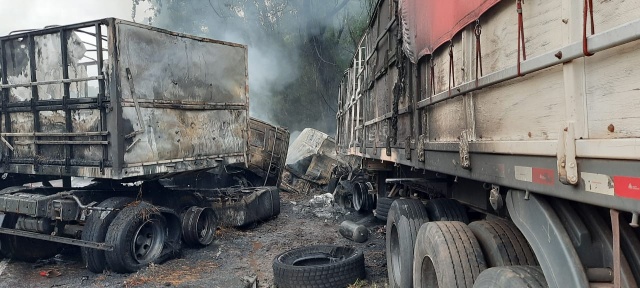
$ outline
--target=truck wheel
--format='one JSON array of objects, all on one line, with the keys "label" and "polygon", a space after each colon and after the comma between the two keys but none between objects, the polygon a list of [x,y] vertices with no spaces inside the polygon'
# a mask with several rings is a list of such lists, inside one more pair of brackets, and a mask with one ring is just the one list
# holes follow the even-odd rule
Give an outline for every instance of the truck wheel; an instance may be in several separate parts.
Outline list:
[{"label": "truck wheel", "polygon": [[532,288],[544,288],[548,287],[542,271],[539,266],[505,266],[501,267],[496,267],[487,269],[480,274],[472,288],[509,288],[513,287]]},{"label": "truck wheel", "polygon": [[389,283],[391,287],[411,287],[413,256],[413,251],[416,238],[419,229],[422,224],[429,221],[425,208],[420,200],[410,199],[397,199],[391,204],[387,218],[386,235],[386,253]]},{"label": "truck wheel", "polygon": [[106,236],[106,243],[113,245],[113,250],[105,252],[106,256],[107,264],[114,272],[125,273],[135,272],[147,265],[154,262],[161,254],[167,234],[166,227],[166,220],[153,205],[146,202],[139,202],[124,208],[115,218],[109,227]]},{"label": "truck wheel", "polygon": [[381,220],[386,221],[387,219],[388,213],[391,205],[395,199],[392,198],[382,197],[379,196],[377,199],[375,213],[375,217]]},{"label": "truck wheel", "polygon": [[436,199],[433,199],[427,202],[426,207],[429,217],[433,221],[458,221],[467,224],[469,223],[469,219],[464,207],[460,203],[455,200],[446,198],[440,198]]},{"label": "truck wheel", "polygon": [[533,252],[523,235],[514,224],[507,220],[498,218],[495,218],[490,220],[476,221],[472,223],[468,226],[478,240],[489,267],[520,265],[537,265],[537,261]]},{"label": "truck wheel", "polygon": [[[63,245],[53,242],[4,234],[0,234],[0,255],[1,255],[7,258],[28,262],[33,262],[44,259],[48,259],[53,257],[60,252]],[[5,228],[9,228],[13,229],[18,219],[18,216],[14,214],[5,214],[5,219],[2,225]]]},{"label": "truck wheel", "polygon": [[365,279],[365,271],[364,256],[362,252],[350,247],[345,247],[333,245],[316,245],[314,246],[308,246],[290,250],[279,255],[273,260],[274,284],[280,288],[296,288],[300,287],[315,288],[322,288],[345,287],[353,283],[359,279]]},{"label": "truck wheel", "polygon": [[480,247],[472,232],[464,223],[456,221],[439,221],[424,224],[419,230],[414,252],[413,273],[413,287],[472,287],[476,278],[487,267]]},{"label": "truck wheel", "polygon": [[192,246],[209,246],[214,240],[218,221],[215,212],[212,208],[206,208],[194,206],[183,213],[181,218],[183,239],[186,244]]},{"label": "truck wheel", "polygon": [[[113,197],[105,200],[98,204],[97,207],[104,208],[115,209],[115,211],[94,211],[87,217],[82,234],[81,240],[103,243],[105,239],[107,232],[109,226],[121,209],[129,203],[133,202],[134,199],[127,197]],[[95,273],[102,273],[106,268],[106,263],[105,252],[101,250],[84,247],[81,247],[81,255],[88,270]]]}]

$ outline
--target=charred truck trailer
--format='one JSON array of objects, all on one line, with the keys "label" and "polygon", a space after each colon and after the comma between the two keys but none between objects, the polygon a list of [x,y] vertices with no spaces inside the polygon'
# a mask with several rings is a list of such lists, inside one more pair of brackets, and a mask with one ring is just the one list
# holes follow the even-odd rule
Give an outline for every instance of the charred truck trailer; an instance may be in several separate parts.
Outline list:
[{"label": "charred truck trailer", "polygon": [[364,175],[366,191],[355,191],[354,201],[377,195],[376,215],[387,220],[387,265],[391,287],[626,287],[637,287],[640,282],[640,246],[638,224],[640,205],[640,68],[640,0],[591,1],[583,0],[522,1],[472,0],[381,0],[340,87],[337,142],[340,153],[362,157]]},{"label": "charred truck trailer", "polygon": [[[1,144],[0,172],[2,176],[0,195],[0,255],[32,261],[52,257],[64,244],[80,246],[88,269],[94,272],[110,269],[117,272],[132,272],[150,263],[161,261],[179,252],[183,243],[196,246],[208,245],[213,241],[218,221],[241,225],[275,215],[279,210],[279,191],[274,187],[246,188],[276,184],[286,153],[289,135],[285,130],[248,117],[247,48],[242,45],[181,34],[116,19],[105,19],[85,23],[19,32],[0,38]],[[71,177],[91,177],[93,182],[83,187],[72,186]],[[54,187],[50,180],[63,178],[63,187]],[[42,181],[39,187],[24,184]]]}]

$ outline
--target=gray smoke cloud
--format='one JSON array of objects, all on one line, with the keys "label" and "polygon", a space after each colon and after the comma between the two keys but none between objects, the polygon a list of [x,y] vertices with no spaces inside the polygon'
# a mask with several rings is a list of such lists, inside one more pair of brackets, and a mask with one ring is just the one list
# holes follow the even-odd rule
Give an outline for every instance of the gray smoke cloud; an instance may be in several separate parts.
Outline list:
[{"label": "gray smoke cloud", "polygon": [[[322,35],[326,29],[343,30],[348,17],[366,18],[372,0],[191,0],[133,0],[134,6],[133,14],[139,13],[135,8],[138,3],[150,3],[153,16],[146,19],[147,24],[170,30],[248,45],[249,61],[249,78],[250,112],[251,116],[296,130],[306,127],[314,127],[329,132],[335,129],[335,112],[338,86],[322,87],[322,99],[311,99],[306,101],[294,100],[303,103],[292,109],[282,112],[275,112],[284,101],[295,101],[290,98],[319,98],[308,93],[291,93],[288,89],[294,81],[308,81],[309,85],[317,85],[322,79],[299,79],[304,73],[300,69],[307,69],[301,61],[301,57],[318,57],[324,65],[347,66],[332,59],[326,60],[322,48],[310,46],[301,47],[301,43],[308,43],[310,36]],[[299,10],[310,4],[319,12],[308,15],[302,15]],[[335,77],[338,81],[342,74],[338,72],[323,77]],[[354,48],[343,52],[350,58]],[[350,35],[346,32],[338,36],[346,39]],[[301,118],[300,113],[309,114]],[[291,99],[284,99],[285,95]],[[314,51],[308,51],[311,47]]]}]

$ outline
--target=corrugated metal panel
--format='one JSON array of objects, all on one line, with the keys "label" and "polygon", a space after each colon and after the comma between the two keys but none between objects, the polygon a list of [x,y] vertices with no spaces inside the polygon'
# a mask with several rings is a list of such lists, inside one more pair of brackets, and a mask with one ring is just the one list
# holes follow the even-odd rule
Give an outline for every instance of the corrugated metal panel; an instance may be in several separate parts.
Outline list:
[{"label": "corrugated metal panel", "polygon": [[441,45],[449,40],[464,27],[477,19],[490,8],[499,2],[499,0],[450,0],[446,1],[438,0],[400,0],[400,8],[402,12],[401,17],[404,41],[404,48],[405,52],[414,63],[423,56],[430,54]]}]

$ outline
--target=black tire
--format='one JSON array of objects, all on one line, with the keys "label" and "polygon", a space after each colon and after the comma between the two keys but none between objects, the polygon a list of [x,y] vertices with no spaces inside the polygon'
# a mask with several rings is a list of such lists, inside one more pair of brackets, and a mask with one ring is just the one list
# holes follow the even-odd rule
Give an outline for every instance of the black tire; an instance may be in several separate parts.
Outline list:
[{"label": "black tire", "polygon": [[424,224],[419,231],[414,252],[413,276],[413,287],[446,287],[471,288],[481,272],[486,269],[486,264],[479,244],[472,232],[464,223],[456,221],[438,221]]},{"label": "black tire", "polygon": [[[96,206],[96,207],[117,209],[113,211],[94,211],[87,217],[82,234],[81,240],[103,243],[105,239],[107,232],[109,226],[122,208],[135,200],[128,197],[113,197],[105,200]],[[102,273],[106,268],[106,258],[104,250],[93,249],[85,247],[81,247],[81,254],[85,265],[88,270],[95,273]]]},{"label": "black tire", "polygon": [[468,215],[464,207],[460,203],[455,200],[446,198],[440,198],[436,199],[433,199],[427,202],[426,207],[429,217],[433,221],[458,221],[467,224],[469,223]]},{"label": "black tire", "polygon": [[364,256],[362,252],[350,247],[345,247],[333,245],[317,245],[297,248],[283,253],[277,256],[273,261],[274,281],[275,285],[280,288],[324,288],[345,287],[353,283],[359,279],[365,279],[365,271]]},{"label": "black tire", "polygon": [[[154,263],[162,253],[164,243],[167,238],[166,223],[166,219],[158,211],[154,206],[146,202],[139,202],[123,208],[110,225],[107,232],[105,242],[113,246],[113,250],[105,253],[108,266],[115,272],[120,273],[128,273],[135,272],[151,263]],[[143,237],[143,241],[136,241],[138,237]],[[146,242],[143,246],[135,243]]]},{"label": "black tire", "polygon": [[399,288],[411,287],[413,256],[413,251],[416,237],[419,229],[422,224],[429,221],[425,207],[420,200],[410,199],[397,199],[391,204],[387,218],[386,233],[386,252],[388,276],[390,287],[401,287]]},{"label": "black tire", "polygon": [[513,223],[505,219],[495,218],[490,220],[476,221],[468,225],[471,230],[479,242],[488,265],[490,267],[521,265],[538,265],[535,255],[522,233],[518,229]]},{"label": "black tire", "polygon": [[387,219],[388,213],[391,205],[395,199],[392,198],[382,197],[379,196],[377,199],[375,213],[375,217],[381,220],[386,221]]},{"label": "black tire", "polygon": [[[59,243],[29,238],[5,234],[0,234],[0,255],[4,257],[16,260],[28,262],[34,262],[38,260],[48,259],[53,257],[61,251],[64,246]],[[2,228],[15,228],[15,225],[18,219],[18,216],[14,214],[5,214],[5,218],[2,224]]]},{"label": "black tire", "polygon": [[487,269],[480,274],[472,288],[510,288],[514,287],[523,288],[544,288],[548,287],[542,271],[539,266],[506,266],[502,267],[496,267]]}]

